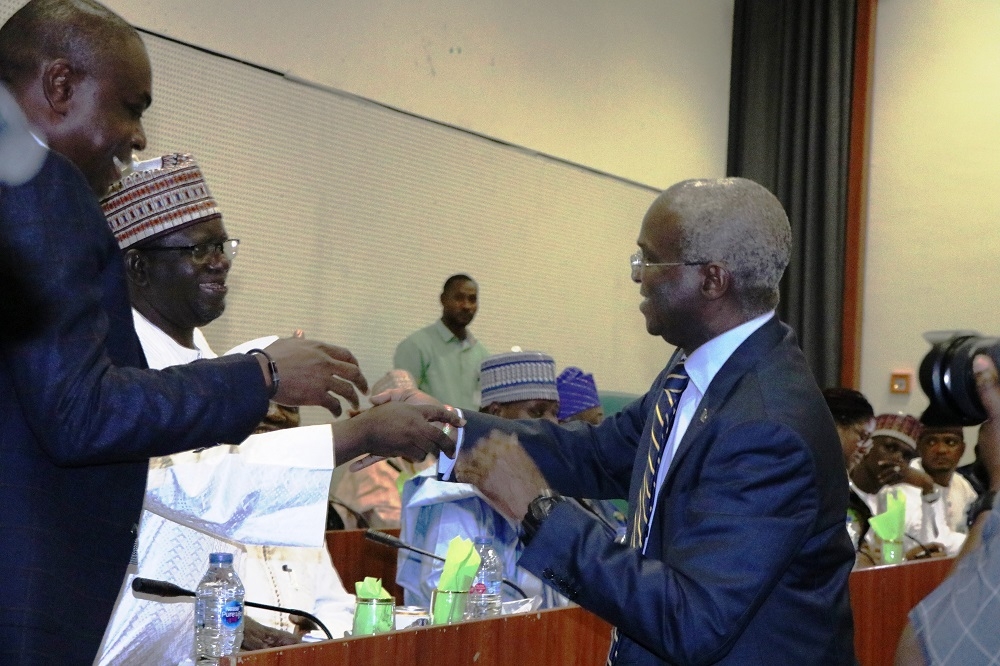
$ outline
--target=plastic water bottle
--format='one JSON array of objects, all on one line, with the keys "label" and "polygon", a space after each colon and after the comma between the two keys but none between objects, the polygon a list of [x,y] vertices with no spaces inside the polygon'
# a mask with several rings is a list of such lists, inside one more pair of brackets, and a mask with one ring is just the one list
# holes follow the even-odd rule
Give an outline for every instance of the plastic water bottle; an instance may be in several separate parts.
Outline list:
[{"label": "plastic water bottle", "polygon": [[234,654],[242,644],[244,625],[244,587],[233,569],[233,555],[229,553],[211,553],[209,557],[209,568],[196,589],[195,614],[195,658],[197,664],[217,664],[220,657]]},{"label": "plastic water bottle", "polygon": [[481,558],[481,564],[471,587],[467,607],[467,618],[474,619],[497,616],[501,615],[501,589],[503,574],[503,562],[500,556],[492,544],[492,539],[488,537],[476,537],[474,541],[475,547]]}]

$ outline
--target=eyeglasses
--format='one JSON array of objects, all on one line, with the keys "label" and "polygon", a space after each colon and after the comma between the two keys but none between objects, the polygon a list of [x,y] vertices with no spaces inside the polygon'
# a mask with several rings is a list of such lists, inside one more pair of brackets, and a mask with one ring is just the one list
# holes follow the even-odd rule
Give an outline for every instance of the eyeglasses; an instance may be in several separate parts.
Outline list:
[{"label": "eyeglasses", "polygon": [[653,266],[687,266],[704,265],[711,262],[705,261],[675,262],[650,262],[643,259],[641,252],[637,252],[630,256],[631,276],[634,281],[639,281],[645,268]]},{"label": "eyeglasses", "polygon": [[180,251],[189,252],[192,260],[198,263],[202,263],[215,253],[222,253],[227,259],[231,261],[235,258],[240,241],[237,239],[229,239],[219,242],[210,242],[189,246],[179,246],[153,247],[139,248],[145,252],[170,251]]}]

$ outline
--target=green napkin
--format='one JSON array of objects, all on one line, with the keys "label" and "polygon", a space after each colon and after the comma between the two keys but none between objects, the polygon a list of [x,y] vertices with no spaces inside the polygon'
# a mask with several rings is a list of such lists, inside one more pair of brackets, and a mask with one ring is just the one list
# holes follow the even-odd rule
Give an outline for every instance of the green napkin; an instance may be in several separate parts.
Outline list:
[{"label": "green napkin", "polygon": [[871,527],[883,541],[897,542],[901,541],[905,530],[905,511],[906,503],[905,496],[899,488],[887,492],[887,508],[885,512],[870,518],[869,523]]},{"label": "green napkin", "polygon": [[356,596],[360,599],[369,599],[388,598],[392,596],[382,587],[381,578],[367,577],[362,581],[356,583]]},{"label": "green napkin", "polygon": [[467,592],[470,588],[480,565],[481,559],[474,547],[473,541],[457,536],[449,542],[444,565],[437,588],[443,591]]},{"label": "green napkin", "polygon": [[381,584],[381,578],[367,577],[362,581],[356,583],[356,590],[357,600],[354,613],[352,634],[356,636],[369,635],[388,632],[394,630],[394,601],[389,593],[385,591]]}]

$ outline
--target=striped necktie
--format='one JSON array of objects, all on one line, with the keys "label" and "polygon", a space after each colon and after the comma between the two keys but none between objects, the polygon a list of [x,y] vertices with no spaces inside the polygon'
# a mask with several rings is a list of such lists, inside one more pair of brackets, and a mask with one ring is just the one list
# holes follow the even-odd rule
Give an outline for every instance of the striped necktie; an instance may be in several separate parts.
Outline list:
[{"label": "striped necktie", "polygon": [[[641,550],[647,534],[655,495],[658,472],[669,437],[680,398],[689,381],[689,377],[682,361],[668,374],[663,390],[656,403],[650,433],[650,445],[634,515],[629,527],[629,546]],[[612,640],[606,665],[611,666],[616,658],[619,641],[618,628],[612,630]]]}]

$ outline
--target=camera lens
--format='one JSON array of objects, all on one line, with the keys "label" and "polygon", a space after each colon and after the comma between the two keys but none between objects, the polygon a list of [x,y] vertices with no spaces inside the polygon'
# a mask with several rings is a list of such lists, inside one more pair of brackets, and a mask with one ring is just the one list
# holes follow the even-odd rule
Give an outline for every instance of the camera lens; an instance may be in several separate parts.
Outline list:
[{"label": "camera lens", "polygon": [[973,357],[981,353],[986,353],[997,362],[1000,357],[1000,339],[993,337],[984,337],[977,334],[956,334],[944,341],[936,341],[936,334],[924,334],[934,344],[921,363],[919,373],[921,386],[931,403],[928,413],[932,419],[951,424],[974,425],[981,423],[987,418],[978,396],[971,366]]}]

